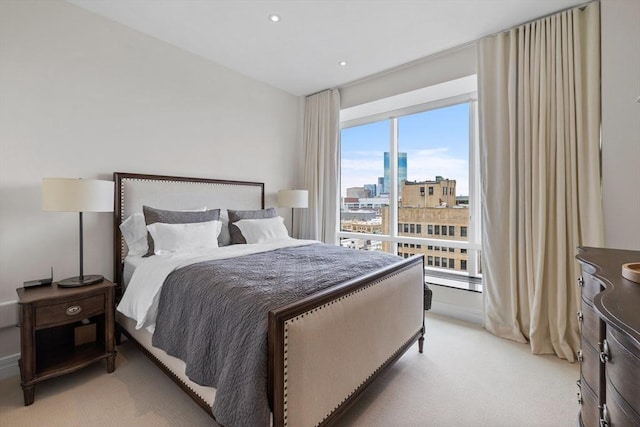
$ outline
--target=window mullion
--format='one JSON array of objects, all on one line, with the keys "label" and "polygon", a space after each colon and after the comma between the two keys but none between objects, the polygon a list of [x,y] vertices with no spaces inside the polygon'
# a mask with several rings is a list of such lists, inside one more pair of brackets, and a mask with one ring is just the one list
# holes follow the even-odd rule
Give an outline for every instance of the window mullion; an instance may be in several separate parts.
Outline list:
[{"label": "window mullion", "polygon": [[[390,118],[389,135],[389,222],[390,237],[398,237],[398,199],[397,195],[398,189],[398,180],[397,176],[398,170],[398,145],[397,118]],[[391,246],[391,253],[397,254],[397,241],[394,240]]]},{"label": "window mullion", "polygon": [[[470,244],[481,245],[481,238],[480,197],[481,195],[479,173],[479,126],[477,118],[477,99],[472,99],[469,103],[469,145],[470,149],[469,158],[469,182],[469,198],[470,213],[469,224],[469,232],[468,236]],[[477,250],[468,255],[469,266],[468,264],[469,273],[474,276],[478,276],[480,271],[479,259]]]}]

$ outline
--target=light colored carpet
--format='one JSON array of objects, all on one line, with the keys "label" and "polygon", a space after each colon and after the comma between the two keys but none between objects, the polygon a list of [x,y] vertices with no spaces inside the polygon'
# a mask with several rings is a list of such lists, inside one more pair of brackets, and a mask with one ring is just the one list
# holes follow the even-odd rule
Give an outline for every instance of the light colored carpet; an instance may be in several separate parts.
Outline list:
[{"label": "light colored carpet", "polygon": [[[532,356],[528,346],[495,337],[477,326],[428,313],[426,320],[427,330],[424,354],[419,354],[415,345],[385,374],[376,381],[340,422],[338,426],[475,427],[481,426],[502,427],[575,426],[577,419],[576,382],[580,367],[552,356]],[[216,425],[212,419],[129,342],[118,347],[117,368],[113,374],[107,374],[104,363],[98,363],[74,373],[37,384],[35,404],[23,407],[22,394],[17,376],[0,381],[0,426],[187,426],[191,427]]]}]

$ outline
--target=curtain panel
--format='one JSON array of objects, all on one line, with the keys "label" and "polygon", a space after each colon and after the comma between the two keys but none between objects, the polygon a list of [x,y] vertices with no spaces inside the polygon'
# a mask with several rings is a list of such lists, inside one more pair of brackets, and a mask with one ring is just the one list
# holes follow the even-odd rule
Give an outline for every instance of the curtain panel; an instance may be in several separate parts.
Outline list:
[{"label": "curtain panel", "polygon": [[482,261],[485,286],[485,328],[498,336],[529,343],[533,354],[554,354],[573,362],[580,345],[577,316],[580,296],[576,281],[579,271],[575,258],[577,246],[602,246],[604,238],[601,200],[600,139],[600,55],[599,3],[595,2],[584,7],[565,11],[481,40],[478,44],[479,94],[483,248]]},{"label": "curtain panel", "polygon": [[298,225],[298,234],[301,238],[317,240],[332,244],[337,244],[338,205],[337,200],[339,176],[339,122],[340,98],[338,90],[332,89],[307,97],[305,103],[304,131],[305,156],[303,182],[304,186],[309,192],[308,209],[302,211]]}]

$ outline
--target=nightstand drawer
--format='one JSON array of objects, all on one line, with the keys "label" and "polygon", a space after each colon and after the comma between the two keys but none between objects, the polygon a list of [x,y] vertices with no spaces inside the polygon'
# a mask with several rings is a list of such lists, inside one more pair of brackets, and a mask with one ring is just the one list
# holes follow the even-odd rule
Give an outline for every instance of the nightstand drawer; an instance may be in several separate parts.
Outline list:
[{"label": "nightstand drawer", "polygon": [[104,295],[98,295],[86,298],[74,300],[62,303],[52,305],[35,307],[35,328],[51,325],[62,324],[79,320],[92,316],[103,313],[105,309],[105,300]]}]

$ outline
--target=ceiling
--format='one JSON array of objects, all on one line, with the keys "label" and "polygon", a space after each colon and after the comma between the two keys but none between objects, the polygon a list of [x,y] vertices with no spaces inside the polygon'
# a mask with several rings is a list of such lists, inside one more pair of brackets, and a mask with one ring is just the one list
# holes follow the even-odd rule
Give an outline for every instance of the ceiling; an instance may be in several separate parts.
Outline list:
[{"label": "ceiling", "polygon": [[[306,95],[328,88],[336,87],[466,43],[565,8],[584,3],[585,0],[283,0],[67,0],[72,3],[146,34],[203,57],[248,76],[296,95]],[[270,22],[269,14],[279,14],[280,22]],[[340,66],[339,61],[347,61],[347,66]]]}]

